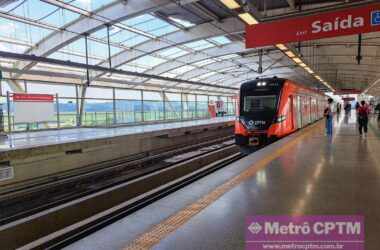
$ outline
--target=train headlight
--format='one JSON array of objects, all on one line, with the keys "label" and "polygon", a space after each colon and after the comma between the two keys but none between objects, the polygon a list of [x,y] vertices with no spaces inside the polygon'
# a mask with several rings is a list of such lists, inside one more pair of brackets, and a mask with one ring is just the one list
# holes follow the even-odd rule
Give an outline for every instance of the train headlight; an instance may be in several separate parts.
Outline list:
[{"label": "train headlight", "polygon": [[262,87],[262,86],[266,86],[267,84],[267,83],[263,81],[259,81],[258,83],[257,81],[257,86]]},{"label": "train headlight", "polygon": [[276,120],[277,123],[280,123],[286,120],[286,116],[285,115],[281,115],[277,117]]}]

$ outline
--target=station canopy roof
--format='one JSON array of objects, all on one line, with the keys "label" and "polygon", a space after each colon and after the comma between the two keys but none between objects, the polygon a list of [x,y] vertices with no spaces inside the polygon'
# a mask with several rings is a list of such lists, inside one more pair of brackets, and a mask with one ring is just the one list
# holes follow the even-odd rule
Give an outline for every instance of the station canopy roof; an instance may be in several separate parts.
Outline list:
[{"label": "station canopy roof", "polygon": [[[257,49],[245,49],[245,24],[239,17],[237,12],[227,7],[221,0],[41,0],[0,0],[0,52],[11,52],[8,56],[1,54],[0,65],[4,76],[15,90],[22,88],[21,80],[32,80],[42,82],[54,82],[86,84],[86,49],[85,42],[87,38],[88,64],[95,67],[89,67],[91,85],[123,87],[135,89],[160,90],[193,93],[212,93],[224,95],[234,95],[242,82],[260,77],[270,77],[274,76],[288,78],[307,85],[323,89],[325,86],[274,46]],[[363,90],[373,85],[371,91],[375,93],[377,88],[374,84],[379,77],[380,38],[377,33],[363,35],[363,60],[359,66],[355,60],[358,42],[357,36],[352,36],[320,40],[287,45],[302,56],[320,76],[334,88],[358,88]],[[365,3],[373,1],[289,0],[257,0],[245,1],[235,0],[240,4],[246,2],[244,8],[260,22],[279,19],[294,15],[303,15],[304,11],[340,8],[345,5]]]}]

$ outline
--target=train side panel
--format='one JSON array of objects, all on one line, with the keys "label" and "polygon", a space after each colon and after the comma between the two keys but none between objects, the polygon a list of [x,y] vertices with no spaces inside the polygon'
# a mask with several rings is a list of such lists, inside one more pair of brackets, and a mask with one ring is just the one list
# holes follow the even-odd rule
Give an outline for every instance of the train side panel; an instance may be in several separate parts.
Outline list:
[{"label": "train side panel", "polygon": [[297,90],[297,86],[288,81],[287,80],[284,84],[280,97],[280,101],[276,117],[277,121],[273,124],[272,124],[268,130],[268,137],[282,137],[291,133],[296,130],[294,120],[294,113],[292,105],[292,97],[293,93]]}]

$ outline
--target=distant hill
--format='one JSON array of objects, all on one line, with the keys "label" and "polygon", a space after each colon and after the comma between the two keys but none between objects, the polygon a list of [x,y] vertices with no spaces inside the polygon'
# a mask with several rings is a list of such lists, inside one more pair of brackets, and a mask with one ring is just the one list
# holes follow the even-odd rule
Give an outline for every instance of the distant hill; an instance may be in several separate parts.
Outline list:
[{"label": "distant hill", "polygon": [[[91,103],[87,102],[85,105],[85,112],[113,112],[113,102],[95,102]],[[141,109],[141,101],[116,101],[116,109],[119,111],[132,112],[137,111],[138,113]],[[162,102],[150,101],[144,101],[144,111],[163,111],[163,106]],[[76,103],[60,103],[59,108],[61,112],[76,112]],[[171,106],[174,110],[179,111],[181,110],[181,102],[171,102]],[[169,109],[169,105],[167,105],[167,109]]]}]

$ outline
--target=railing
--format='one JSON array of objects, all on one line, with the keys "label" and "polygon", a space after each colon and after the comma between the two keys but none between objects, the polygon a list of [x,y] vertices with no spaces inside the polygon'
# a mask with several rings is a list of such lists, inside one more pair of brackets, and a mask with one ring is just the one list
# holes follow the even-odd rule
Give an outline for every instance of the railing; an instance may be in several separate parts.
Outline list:
[{"label": "railing", "polygon": [[[34,123],[26,123],[20,124],[14,122],[13,107],[13,103],[12,98],[1,96],[1,100],[3,116],[3,120],[2,124],[5,132],[10,132],[36,130],[64,128],[83,127],[112,126],[127,124],[167,121],[174,121],[191,120],[209,118],[208,105],[208,101],[169,101],[120,99],[94,98],[84,98],[83,102],[80,98],[59,97],[57,94],[55,98],[55,120],[53,121]],[[235,104],[232,98],[228,98],[225,107],[226,115],[235,115]],[[80,102],[84,105],[81,113]]]}]

